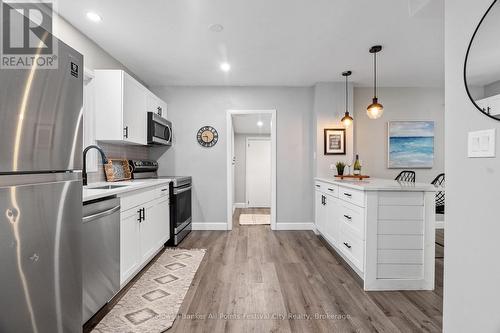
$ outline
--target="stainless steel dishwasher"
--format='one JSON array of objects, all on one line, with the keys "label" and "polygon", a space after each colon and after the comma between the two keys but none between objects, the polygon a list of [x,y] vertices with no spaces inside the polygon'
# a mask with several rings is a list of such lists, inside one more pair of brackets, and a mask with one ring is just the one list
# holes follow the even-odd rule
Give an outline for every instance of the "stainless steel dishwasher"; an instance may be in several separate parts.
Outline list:
[{"label": "stainless steel dishwasher", "polygon": [[83,210],[83,233],[82,237],[83,275],[83,323],[87,321],[119,291],[120,287],[120,199],[110,197],[84,203]]}]

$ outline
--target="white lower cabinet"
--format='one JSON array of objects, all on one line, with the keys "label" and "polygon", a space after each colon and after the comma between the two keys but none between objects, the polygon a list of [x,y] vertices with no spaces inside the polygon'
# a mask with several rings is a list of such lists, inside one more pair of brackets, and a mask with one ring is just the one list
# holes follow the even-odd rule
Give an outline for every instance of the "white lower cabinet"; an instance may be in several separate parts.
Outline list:
[{"label": "white lower cabinet", "polygon": [[138,221],[139,217],[139,213],[135,210],[132,209],[121,213],[120,230],[120,283],[123,284],[138,268],[141,262],[140,249],[140,225]]},{"label": "white lower cabinet", "polygon": [[[158,190],[159,189],[153,189],[126,195],[122,199],[121,223],[120,228],[120,281],[122,288],[137,273],[144,267],[163,246],[170,236],[169,217],[170,212],[169,205],[169,196]],[[146,202],[140,200],[142,197]],[[169,188],[167,184],[165,188]]]},{"label": "white lower cabinet", "polygon": [[316,182],[315,186],[316,190],[316,226],[319,232],[334,248],[340,252],[361,272],[363,272],[364,232],[364,209],[351,203],[354,196],[355,202],[364,202],[364,198],[354,191],[329,184]]},{"label": "white lower cabinet", "polygon": [[[365,290],[430,290],[434,288],[434,191],[419,191],[403,188],[398,191],[394,189],[397,185],[382,181],[380,187],[375,190],[361,190],[337,181],[322,181],[316,178],[315,187],[315,221],[317,231],[359,276],[363,281]],[[360,188],[365,183],[360,182]]]}]

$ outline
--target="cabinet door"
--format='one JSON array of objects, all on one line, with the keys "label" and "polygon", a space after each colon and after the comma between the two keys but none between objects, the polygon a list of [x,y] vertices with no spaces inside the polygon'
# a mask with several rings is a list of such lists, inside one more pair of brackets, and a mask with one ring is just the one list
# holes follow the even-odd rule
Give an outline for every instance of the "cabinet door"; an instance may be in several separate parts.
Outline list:
[{"label": "cabinet door", "polygon": [[156,249],[161,248],[165,242],[169,239],[170,235],[170,212],[169,199],[167,195],[166,197],[155,201],[155,204],[151,207],[150,214],[148,222],[151,224],[153,232],[153,239],[152,239]]},{"label": "cabinet door", "polygon": [[325,232],[328,238],[334,245],[338,245],[339,231],[339,222],[338,213],[339,209],[338,204],[338,199],[328,195],[326,195],[326,219]]},{"label": "cabinet door", "polygon": [[147,105],[146,107],[147,92],[146,88],[125,72],[123,74],[123,115],[124,137],[124,141],[137,144],[146,145],[147,143],[147,119],[146,113]]},{"label": "cabinet door", "polygon": [[163,118],[167,118],[167,110],[166,103],[153,94],[149,92],[147,99],[147,111],[149,112],[153,112],[163,117]]},{"label": "cabinet door", "polygon": [[155,237],[154,223],[153,222],[155,218],[154,216],[154,212],[152,203],[149,203],[144,206],[144,218],[140,224],[140,243],[142,262],[144,262],[151,258],[155,251],[156,250]]},{"label": "cabinet door", "polygon": [[139,214],[138,209],[134,209],[121,213],[120,232],[120,284],[123,284],[135,272],[142,262],[140,246],[140,239]]},{"label": "cabinet door", "polygon": [[324,198],[326,197],[323,193],[319,191],[315,191],[315,210],[316,228],[317,228],[319,232],[323,234],[325,232],[324,228],[326,223],[326,209],[324,203]]}]

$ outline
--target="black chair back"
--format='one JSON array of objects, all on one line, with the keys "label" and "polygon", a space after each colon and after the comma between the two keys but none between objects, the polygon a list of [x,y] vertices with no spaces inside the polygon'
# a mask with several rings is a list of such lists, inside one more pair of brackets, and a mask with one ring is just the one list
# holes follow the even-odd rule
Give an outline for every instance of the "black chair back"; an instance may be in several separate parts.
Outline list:
[{"label": "black chair back", "polygon": [[395,178],[395,180],[405,182],[415,182],[416,176],[414,171],[406,170],[402,171],[401,171],[399,175]]},{"label": "black chair back", "polygon": [[[436,205],[436,213],[440,214],[444,214],[445,198],[445,192],[443,191],[438,191],[436,194],[436,201],[435,199]],[[437,176],[431,183],[432,184],[436,186],[444,186],[445,184],[445,174],[443,173]]]}]

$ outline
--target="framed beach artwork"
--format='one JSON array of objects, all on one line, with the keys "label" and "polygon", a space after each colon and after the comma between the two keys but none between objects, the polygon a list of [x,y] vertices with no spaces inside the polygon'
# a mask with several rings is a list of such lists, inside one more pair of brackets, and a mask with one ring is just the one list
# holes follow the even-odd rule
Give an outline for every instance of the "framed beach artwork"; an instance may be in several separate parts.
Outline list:
[{"label": "framed beach artwork", "polygon": [[346,155],[346,148],[345,137],[346,139],[345,129],[324,129],[324,155]]},{"label": "framed beach artwork", "polygon": [[435,125],[433,121],[392,121],[388,123],[388,168],[432,168],[434,160],[434,133]]}]

